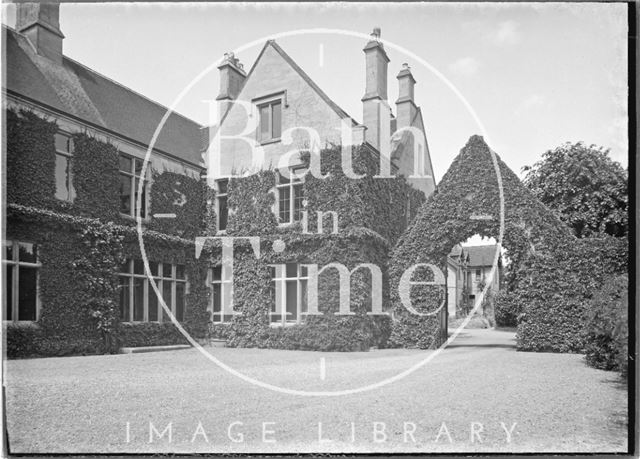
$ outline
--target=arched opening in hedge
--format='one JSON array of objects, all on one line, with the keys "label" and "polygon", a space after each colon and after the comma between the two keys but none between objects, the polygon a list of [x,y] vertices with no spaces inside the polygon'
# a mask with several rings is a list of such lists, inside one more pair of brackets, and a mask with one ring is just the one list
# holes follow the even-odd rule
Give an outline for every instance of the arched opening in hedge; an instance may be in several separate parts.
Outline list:
[{"label": "arched opening in hedge", "polygon": [[[408,347],[433,348],[441,344],[443,322],[436,315],[418,315],[409,311],[402,302],[398,288],[403,275],[411,266],[421,263],[432,264],[445,273],[447,256],[454,245],[475,235],[498,240],[500,231],[500,204],[498,178],[493,163],[490,149],[481,136],[472,136],[445,174],[436,191],[423,205],[411,226],[400,239],[393,252],[390,269],[391,296],[394,324],[391,341],[394,345]],[[530,273],[530,267],[533,259],[555,257],[555,247],[571,244],[575,238],[557,216],[536,199],[524,186],[516,175],[496,156],[501,174],[504,199],[504,236],[501,244],[508,251],[511,265],[505,283],[506,291],[515,291]],[[426,285],[413,285],[410,291],[410,300],[415,309],[424,314],[429,314],[437,309],[441,301],[435,287]],[[411,277],[410,281],[433,280],[428,274],[426,278]]]}]

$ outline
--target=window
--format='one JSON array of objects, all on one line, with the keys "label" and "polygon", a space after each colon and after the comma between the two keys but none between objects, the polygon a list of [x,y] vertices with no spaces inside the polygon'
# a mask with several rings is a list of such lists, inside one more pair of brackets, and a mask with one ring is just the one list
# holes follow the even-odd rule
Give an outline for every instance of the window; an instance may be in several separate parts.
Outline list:
[{"label": "window", "polygon": [[212,319],[214,323],[219,323],[228,322],[232,319],[232,315],[227,314],[223,314],[223,305],[229,305],[231,300],[231,289],[232,285],[230,277],[220,265],[212,268],[209,273],[212,292],[210,310],[212,313]]},{"label": "window", "polygon": [[146,211],[147,189],[148,183],[147,178],[142,176],[142,172],[143,160],[122,154],[119,156],[120,181],[120,213],[134,217],[136,216],[136,206],[138,199],[138,192],[140,181],[143,180],[143,186],[140,204],[140,214],[141,218],[146,218]]},{"label": "window", "polygon": [[[272,286],[272,302],[270,318],[271,323],[281,324],[292,323],[300,323],[302,314],[308,311],[308,271],[306,267],[295,263],[288,263],[285,265],[275,265],[271,266]],[[276,305],[280,305],[281,311],[285,314],[276,314],[277,310]]]},{"label": "window", "polygon": [[55,134],[56,162],[55,161],[56,198],[62,200],[72,202],[75,198],[76,193],[73,185],[72,166],[72,157],[74,149],[73,139],[67,134],[59,132]]},{"label": "window", "polygon": [[[121,268],[119,275],[120,297],[120,316],[122,321],[129,322],[169,322],[170,318],[163,308],[145,273],[142,260],[128,259]],[[166,305],[179,322],[184,320],[186,288],[187,284],[184,265],[177,265],[169,263],[150,262],[149,266],[152,275],[158,289],[161,293]]]},{"label": "window", "polygon": [[479,282],[482,276],[482,270],[480,269],[476,269],[475,272],[475,280]]},{"label": "window", "polygon": [[228,196],[227,192],[228,188],[228,179],[222,179],[216,181],[216,204],[217,226],[217,231],[222,231],[226,230],[228,219],[228,202],[227,200]]},{"label": "window", "polygon": [[38,261],[38,248],[36,244],[23,242],[9,241],[3,241],[3,263],[6,274],[5,283],[6,298],[3,305],[4,320],[16,322],[21,321],[36,321],[38,317],[38,270],[41,265]]},{"label": "window", "polygon": [[295,169],[291,169],[290,178],[287,178],[278,172],[276,188],[277,192],[277,216],[280,224],[289,224],[301,220],[304,207],[303,182],[302,180],[294,176]]},{"label": "window", "polygon": [[259,130],[259,142],[267,142],[280,139],[282,126],[282,102],[279,98],[266,103],[258,105],[259,119],[260,123]]}]

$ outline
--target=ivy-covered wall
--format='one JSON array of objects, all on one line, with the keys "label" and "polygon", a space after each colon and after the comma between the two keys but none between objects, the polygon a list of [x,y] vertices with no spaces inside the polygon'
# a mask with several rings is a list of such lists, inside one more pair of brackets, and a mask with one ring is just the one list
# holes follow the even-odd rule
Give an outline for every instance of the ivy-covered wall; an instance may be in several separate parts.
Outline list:
[{"label": "ivy-covered wall", "polygon": [[[6,239],[32,242],[38,244],[39,276],[40,317],[36,325],[10,324],[6,329],[8,357],[79,354],[116,351],[119,346],[184,342],[183,338],[172,324],[146,323],[120,324],[117,273],[124,258],[140,258],[135,221],[119,213],[119,186],[118,151],[114,145],[99,140],[84,132],[73,133],[74,150],[71,164],[76,197],[72,203],[55,199],[55,151],[54,136],[58,129],[54,120],[46,120],[29,111],[7,110],[7,190]],[[185,299],[186,305],[184,324],[196,338],[205,336],[207,323],[208,288],[205,283],[207,266],[196,259],[193,238],[205,232],[204,210],[207,189],[199,180],[169,172],[154,172],[150,200],[150,213],[175,213],[177,218],[166,221],[152,219],[144,224],[145,244],[149,260],[185,264],[191,288]]]},{"label": "ivy-covered wall", "polygon": [[[7,130],[7,202],[52,210],[65,214],[95,218],[102,221],[131,226],[136,224],[135,219],[120,214],[120,190],[118,156],[118,149],[111,143],[97,139],[84,130],[72,134],[74,148],[71,166],[76,196],[73,202],[62,201],[55,198],[55,149],[54,136],[58,129],[55,120],[46,120],[27,110],[6,110]],[[177,218],[151,219],[143,223],[146,228],[189,239],[204,234],[206,228],[205,213],[208,189],[202,181],[172,172],[152,170],[148,215],[174,213]]]},{"label": "ivy-covered wall", "polygon": [[[275,202],[276,172],[269,170],[244,178],[231,179],[229,186],[229,206],[231,210],[227,230],[228,236],[261,236],[261,256],[259,261],[247,245],[237,245],[234,269],[234,308],[243,315],[234,317],[224,335],[229,346],[339,351],[366,350],[373,346],[385,346],[390,332],[390,316],[367,316],[370,307],[371,277],[366,269],[355,271],[351,278],[351,310],[356,314],[352,316],[335,315],[339,308],[338,272],[333,268],[326,271],[318,277],[318,303],[322,316],[308,316],[301,325],[270,327],[269,314],[274,301],[268,265],[290,263],[318,264],[319,269],[330,263],[341,263],[351,270],[361,263],[371,263],[379,266],[383,274],[383,305],[388,305],[388,260],[390,248],[411,219],[411,214],[407,214],[407,201],[415,213],[425,196],[408,186],[404,178],[372,179],[378,173],[378,163],[366,146],[353,149],[352,155],[355,173],[366,175],[361,179],[351,179],[342,172],[340,147],[327,148],[321,152],[322,173],[331,175],[323,180],[308,173],[305,177],[303,190],[308,216],[308,234],[303,234],[300,222],[286,227],[278,226],[272,207]],[[338,234],[332,234],[333,224],[330,217],[324,220],[323,234],[317,234],[316,211],[335,211],[338,216]],[[287,248],[281,253],[273,252],[272,245],[275,240],[282,240]]]}]

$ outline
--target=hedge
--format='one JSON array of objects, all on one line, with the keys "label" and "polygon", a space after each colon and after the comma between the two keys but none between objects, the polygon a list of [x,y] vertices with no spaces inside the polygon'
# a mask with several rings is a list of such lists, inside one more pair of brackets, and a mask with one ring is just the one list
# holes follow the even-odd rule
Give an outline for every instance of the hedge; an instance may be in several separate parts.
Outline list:
[{"label": "hedge", "polygon": [[617,370],[626,376],[628,368],[628,339],[629,335],[628,312],[628,278],[627,274],[607,276],[602,289],[597,291],[589,303],[585,327],[585,352],[586,362],[593,367],[606,370]]},{"label": "hedge", "polygon": [[[417,263],[427,263],[438,267],[442,273],[446,273],[446,259],[452,247],[476,234],[498,240],[500,227],[499,188],[490,149],[480,136],[472,136],[445,174],[436,191],[423,205],[411,227],[399,240],[393,252],[390,271],[391,283],[391,298],[395,321],[391,339],[394,345],[425,348],[438,346],[440,329],[437,316],[418,316],[405,309],[398,294],[398,287],[401,277],[408,268]],[[501,174],[504,197],[505,220],[503,246],[507,249],[511,263],[505,279],[506,288],[516,290],[521,282],[527,277],[529,263],[532,259],[552,253],[557,244],[574,238],[561,221],[526,189],[515,174],[496,155]],[[434,312],[442,300],[442,296],[435,287],[419,286],[411,288],[412,305],[422,308],[425,313]],[[474,216],[489,216],[491,219],[479,219]],[[428,275],[424,280],[433,280]]]}]

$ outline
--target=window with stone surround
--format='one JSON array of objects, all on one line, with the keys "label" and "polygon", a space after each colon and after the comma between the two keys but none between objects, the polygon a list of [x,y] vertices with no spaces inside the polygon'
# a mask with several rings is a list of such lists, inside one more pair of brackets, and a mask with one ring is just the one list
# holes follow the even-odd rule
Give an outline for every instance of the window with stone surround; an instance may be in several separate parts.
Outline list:
[{"label": "window with stone surround", "polygon": [[142,180],[142,192],[140,202],[140,215],[142,219],[146,218],[148,187],[148,177],[149,168],[148,166],[144,177],[142,173],[143,160],[127,155],[121,153],[119,157],[120,181],[120,212],[125,215],[136,217],[136,206],[138,202],[138,195],[140,183]]},{"label": "window with stone surround", "polygon": [[3,303],[3,320],[16,322],[23,321],[38,321],[39,306],[38,291],[38,276],[41,265],[38,259],[38,245],[29,242],[3,241],[3,268],[5,272],[5,295]]}]

